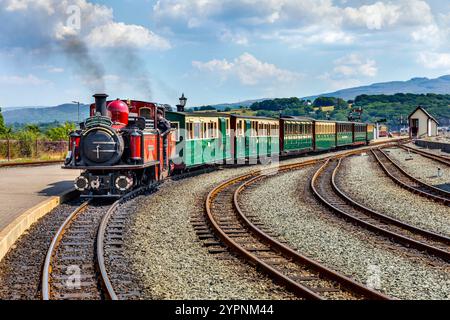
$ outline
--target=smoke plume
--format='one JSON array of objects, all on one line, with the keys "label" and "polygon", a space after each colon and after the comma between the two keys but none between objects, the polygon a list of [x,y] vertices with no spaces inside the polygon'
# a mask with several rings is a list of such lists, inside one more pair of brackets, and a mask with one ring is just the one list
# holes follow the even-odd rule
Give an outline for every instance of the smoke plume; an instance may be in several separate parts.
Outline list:
[{"label": "smoke plume", "polygon": [[104,92],[105,88],[105,84],[104,80],[105,72],[104,68],[101,62],[93,57],[87,45],[82,40],[77,37],[70,37],[59,42],[59,43],[66,57],[73,68],[76,75],[80,77],[85,85],[93,92]]}]

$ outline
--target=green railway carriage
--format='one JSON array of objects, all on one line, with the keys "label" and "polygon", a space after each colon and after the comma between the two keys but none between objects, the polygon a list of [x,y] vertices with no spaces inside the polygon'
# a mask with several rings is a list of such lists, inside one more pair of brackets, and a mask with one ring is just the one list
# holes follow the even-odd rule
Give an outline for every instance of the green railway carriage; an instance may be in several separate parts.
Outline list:
[{"label": "green railway carriage", "polygon": [[181,169],[209,164],[224,163],[232,158],[231,144],[230,118],[227,114],[211,113],[166,112],[166,116],[175,131],[177,146],[175,154],[172,158],[175,167]]},{"label": "green railway carriage", "polygon": [[233,155],[235,160],[254,159],[264,159],[268,157],[279,155],[279,120],[270,118],[244,116],[238,115],[231,115],[231,131],[233,132],[234,140],[234,146],[232,147]]},{"label": "green railway carriage", "polygon": [[322,151],[334,149],[336,148],[336,122],[326,121],[315,121],[314,124],[315,132],[314,130],[315,142],[315,151]]},{"label": "green railway carriage", "polygon": [[353,145],[359,145],[366,144],[367,142],[367,124],[363,123],[353,123]]},{"label": "green railway carriage", "polygon": [[280,119],[280,137],[281,135],[280,144],[281,152],[283,155],[292,154],[298,154],[308,152],[314,150],[314,143],[313,128],[314,122],[312,119],[293,117],[286,117]]},{"label": "green railway carriage", "polygon": [[353,143],[353,123],[349,122],[336,122],[336,146],[340,147],[341,146],[351,146]]}]

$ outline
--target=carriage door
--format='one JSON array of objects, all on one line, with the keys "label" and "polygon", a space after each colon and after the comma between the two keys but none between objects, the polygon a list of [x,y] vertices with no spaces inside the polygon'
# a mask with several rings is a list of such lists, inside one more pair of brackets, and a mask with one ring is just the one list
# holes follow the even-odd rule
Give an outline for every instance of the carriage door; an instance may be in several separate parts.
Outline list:
[{"label": "carriage door", "polygon": [[250,120],[246,120],[245,123],[245,156],[248,158],[250,155],[251,135],[252,133],[251,121]]}]

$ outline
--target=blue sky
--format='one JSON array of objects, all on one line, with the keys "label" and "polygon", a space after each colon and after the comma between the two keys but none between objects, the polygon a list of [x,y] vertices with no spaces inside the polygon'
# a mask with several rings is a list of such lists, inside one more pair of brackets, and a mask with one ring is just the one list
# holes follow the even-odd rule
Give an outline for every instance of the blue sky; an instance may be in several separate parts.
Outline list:
[{"label": "blue sky", "polygon": [[189,105],[201,105],[270,97],[306,96],[354,86],[393,80],[407,80],[416,76],[433,78],[450,73],[450,2],[437,0],[398,0],[394,1],[350,0],[111,0],[0,0],[0,18],[2,22],[0,37],[0,106],[48,106],[76,100],[89,103],[91,94],[104,90],[113,97],[139,99],[174,104],[183,91],[189,99]]}]

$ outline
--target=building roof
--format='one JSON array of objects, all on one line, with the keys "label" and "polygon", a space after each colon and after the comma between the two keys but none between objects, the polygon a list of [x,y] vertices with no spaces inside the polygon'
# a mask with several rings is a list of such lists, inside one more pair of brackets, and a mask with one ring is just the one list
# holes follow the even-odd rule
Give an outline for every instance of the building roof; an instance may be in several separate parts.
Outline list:
[{"label": "building roof", "polygon": [[409,115],[408,119],[412,119],[410,118],[419,110],[420,110],[425,113],[428,117],[429,118],[431,119],[439,125],[439,122],[425,109],[421,106],[419,106]]}]

